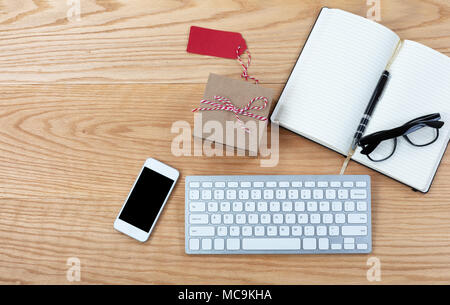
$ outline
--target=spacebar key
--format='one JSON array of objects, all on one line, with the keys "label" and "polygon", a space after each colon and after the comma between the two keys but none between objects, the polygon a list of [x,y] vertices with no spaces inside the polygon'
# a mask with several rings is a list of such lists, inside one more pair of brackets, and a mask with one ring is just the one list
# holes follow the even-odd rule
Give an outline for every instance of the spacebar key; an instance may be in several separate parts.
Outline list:
[{"label": "spacebar key", "polygon": [[250,239],[246,238],[248,239],[243,239],[242,246],[243,250],[300,250],[300,238],[260,238]]}]

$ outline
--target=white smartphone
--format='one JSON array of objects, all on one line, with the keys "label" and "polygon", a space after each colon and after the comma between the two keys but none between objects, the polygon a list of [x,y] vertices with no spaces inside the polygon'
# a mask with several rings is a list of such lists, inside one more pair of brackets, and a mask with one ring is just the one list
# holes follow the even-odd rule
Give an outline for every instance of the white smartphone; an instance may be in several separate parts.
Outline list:
[{"label": "white smartphone", "polygon": [[114,228],[119,231],[139,241],[144,242],[148,239],[172,191],[179,176],[179,171],[154,159],[148,158],[145,163],[114,223]]}]

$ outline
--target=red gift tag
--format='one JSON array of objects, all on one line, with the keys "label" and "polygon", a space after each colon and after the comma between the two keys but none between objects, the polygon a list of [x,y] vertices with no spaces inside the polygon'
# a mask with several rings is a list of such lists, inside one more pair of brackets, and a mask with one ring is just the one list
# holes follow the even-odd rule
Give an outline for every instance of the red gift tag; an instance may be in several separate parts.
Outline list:
[{"label": "red gift tag", "polygon": [[247,50],[247,46],[245,41],[240,33],[223,31],[204,28],[195,26],[191,26],[189,40],[186,52],[232,59],[236,59],[237,55],[241,55]]}]

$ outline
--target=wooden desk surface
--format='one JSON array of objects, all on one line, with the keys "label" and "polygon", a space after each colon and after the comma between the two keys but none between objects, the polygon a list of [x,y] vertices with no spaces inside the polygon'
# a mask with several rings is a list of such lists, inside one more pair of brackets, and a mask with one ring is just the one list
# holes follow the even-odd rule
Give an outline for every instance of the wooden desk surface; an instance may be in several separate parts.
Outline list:
[{"label": "wooden desk surface", "polygon": [[[373,252],[369,255],[339,255],[189,256],[184,253],[184,177],[188,175],[243,174],[336,174],[343,160],[341,156],[285,130],[280,130],[280,163],[274,168],[260,168],[258,157],[174,157],[169,146],[176,135],[169,132],[173,122],[183,120],[193,123],[192,109],[202,96],[208,74],[212,72],[237,78],[241,70],[236,61],[189,54],[185,50],[190,26],[195,25],[241,32],[249,44],[254,60],[250,72],[262,80],[262,84],[280,93],[321,6],[341,8],[366,17],[368,6],[365,0],[298,1],[294,0],[217,1],[81,0],[81,20],[69,22],[66,17],[68,8],[66,1],[3,0],[0,4],[0,204],[0,283],[66,284],[67,258],[76,257],[81,260],[81,283],[234,284],[366,283],[367,259],[376,256],[381,262],[381,283],[450,283],[450,157],[446,153],[430,193],[424,195],[355,163],[350,164],[348,174],[371,174],[373,186]],[[179,169],[182,176],[149,242],[141,244],[113,230],[113,222],[144,160],[151,155]],[[402,38],[416,40],[450,56],[450,3],[440,0],[381,0],[381,23],[396,31]]]}]

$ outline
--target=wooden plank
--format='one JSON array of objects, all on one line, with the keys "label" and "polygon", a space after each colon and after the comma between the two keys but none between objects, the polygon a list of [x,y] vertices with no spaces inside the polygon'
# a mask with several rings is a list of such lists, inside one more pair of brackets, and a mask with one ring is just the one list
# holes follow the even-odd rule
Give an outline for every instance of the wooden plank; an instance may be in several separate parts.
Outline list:
[{"label": "wooden plank", "polygon": [[[205,83],[209,72],[237,77],[241,71],[236,61],[189,54],[186,50],[189,29],[191,25],[241,32],[246,40],[253,55],[253,63],[249,72],[265,83],[284,83],[319,11],[322,6],[341,8],[365,17],[370,6],[363,0],[298,1],[294,0],[254,0],[248,1],[226,0],[221,1],[205,0],[186,1],[168,0],[133,0],[82,0],[80,21],[68,21],[67,14],[70,8],[65,1],[3,0],[0,5],[0,83],[121,83],[125,82],[176,83]],[[449,12],[450,6],[449,1],[433,0],[390,0],[381,2],[381,23],[398,32],[401,37],[423,43],[450,56]]]},{"label": "wooden plank", "polygon": [[[373,186],[373,253],[366,255],[334,255],[189,256],[184,253],[184,177],[188,175],[209,174],[335,174],[339,169],[343,158],[335,153],[283,129],[280,133],[281,156],[278,165],[272,168],[260,168],[260,158],[246,157],[175,157],[170,148],[175,134],[170,133],[172,124],[181,119],[193,125],[192,109],[203,95],[204,84],[45,85],[1,85],[0,140],[0,258],[0,283],[66,284],[67,258],[78,257],[81,261],[81,283],[226,284],[366,283],[367,259],[375,256],[381,260],[382,283],[450,283],[450,220],[449,198],[450,158],[445,155],[430,193],[425,195],[413,192],[407,187],[355,163],[350,163],[348,174],[371,174]],[[150,240],[141,244],[113,230],[113,222],[144,160],[151,155],[179,169],[182,176]],[[279,94],[282,85],[271,85]]]}]

